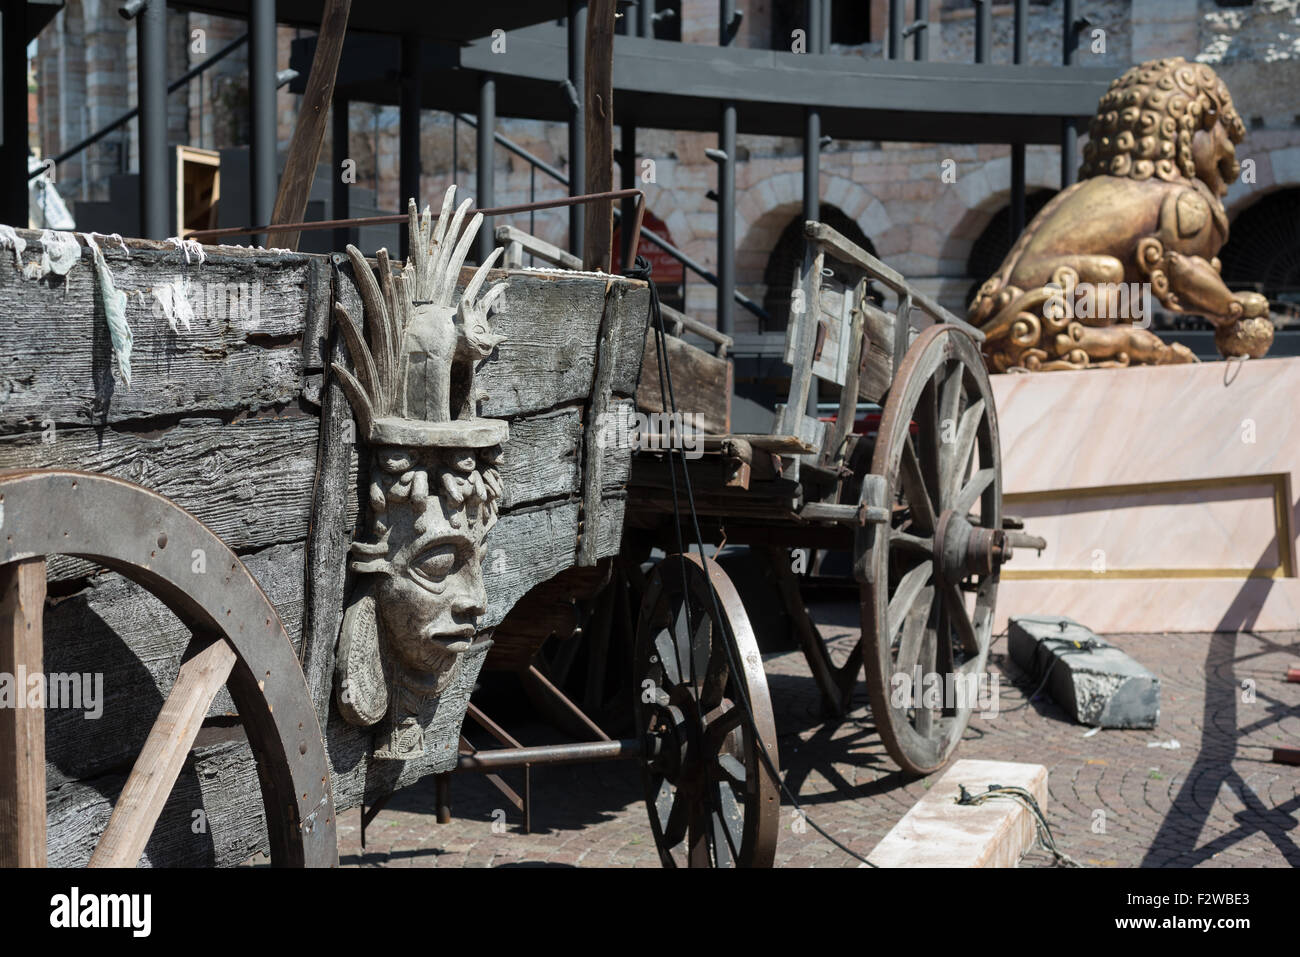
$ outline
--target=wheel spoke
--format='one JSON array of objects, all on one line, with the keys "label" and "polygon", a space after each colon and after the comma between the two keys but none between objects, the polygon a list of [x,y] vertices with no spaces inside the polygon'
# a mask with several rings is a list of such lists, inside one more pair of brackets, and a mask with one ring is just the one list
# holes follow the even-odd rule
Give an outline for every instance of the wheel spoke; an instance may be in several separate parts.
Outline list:
[{"label": "wheel spoke", "polygon": [[[941,364],[934,377],[923,388],[913,415],[913,420],[917,424],[919,445],[917,449],[924,474],[938,476],[941,440],[940,403],[941,376],[945,367]],[[933,482],[927,490],[933,495],[937,495],[941,488]],[[940,504],[937,498],[932,498],[931,503],[937,512]]]},{"label": "wheel spoke", "polygon": [[717,765],[721,781],[742,792],[747,789],[748,774],[744,764],[731,754],[725,753],[719,755]]},{"label": "wheel spoke", "polygon": [[915,725],[917,732],[923,737],[929,738],[932,732],[934,715],[933,710],[926,701],[925,679],[935,673],[935,655],[937,630],[929,624],[926,625],[920,645],[919,664],[922,674],[922,685],[916,696]]},{"label": "wheel spoke", "polygon": [[913,519],[923,531],[932,533],[936,526],[936,517],[934,507],[919,458],[909,435],[903,443],[900,467],[900,479],[905,497],[911,509]]},{"label": "wheel spoke", "polygon": [[741,857],[739,848],[743,840],[743,812],[728,787],[718,787],[713,790],[719,801],[712,814],[714,825],[714,844],[717,851],[716,866],[721,867],[738,865]]},{"label": "wheel spoke", "polygon": [[[688,825],[688,802],[684,800],[681,791],[670,786],[667,781],[663,782],[656,802],[659,809],[665,845],[670,849],[675,847],[686,838]],[[665,816],[662,812],[666,805],[668,811]]]},{"label": "wheel spoke", "polygon": [[707,754],[725,754],[724,747],[727,738],[736,728],[740,727],[744,714],[743,707],[734,704],[724,712],[710,714],[705,732],[703,746]]},{"label": "wheel spoke", "polygon": [[907,616],[900,641],[895,674],[905,674],[912,681],[912,673],[920,662],[920,653],[922,649],[922,641],[928,625],[934,594],[933,588],[924,588],[916,603]]},{"label": "wheel spoke", "polygon": [[943,472],[945,489],[944,494],[945,501],[955,499],[962,485],[974,451],[979,426],[983,419],[986,402],[980,398],[961,414],[954,441],[944,446],[945,456]]},{"label": "wheel spoke", "polygon": [[975,503],[992,482],[995,474],[993,468],[985,468],[976,472],[962,489],[952,508],[958,516],[965,516],[969,514]]},{"label": "wheel spoke", "polygon": [[[0,805],[6,809],[0,819],[0,867],[46,867],[47,832],[46,821],[45,705],[40,707],[4,708],[0,711]],[[43,613],[47,588],[45,559],[36,558],[0,565],[0,673],[12,677],[23,672],[33,675],[43,674]],[[18,695],[27,695],[27,688],[17,688]]]},{"label": "wheel spoke", "polygon": [[214,698],[226,681],[236,660],[236,654],[224,640],[217,640],[181,666],[177,679],[137,759],[90,861],[91,867],[134,867],[138,862]]},{"label": "wheel spoke", "polygon": [[972,656],[978,656],[982,650],[980,641],[967,609],[962,592],[955,583],[946,583],[941,586],[944,603],[948,618],[957,633],[963,651]]},{"label": "wheel spoke", "polygon": [[682,683],[680,663],[678,656],[678,647],[670,631],[662,631],[655,637],[654,644],[655,652],[661,666],[666,683],[675,686]]},{"label": "wheel spoke", "polygon": [[[944,679],[954,671],[954,653],[951,632],[953,617],[949,610],[945,601],[941,598],[937,611],[935,672]],[[945,590],[945,586],[940,585],[941,595]]]},{"label": "wheel spoke", "polygon": [[893,531],[890,534],[890,544],[902,550],[927,557],[933,557],[934,551],[934,538],[927,536],[918,536],[907,532]]},{"label": "wheel spoke", "polygon": [[891,644],[923,588],[930,580],[933,569],[933,562],[926,561],[907,572],[899,582],[894,594],[890,600],[887,615],[889,626],[888,640]]}]

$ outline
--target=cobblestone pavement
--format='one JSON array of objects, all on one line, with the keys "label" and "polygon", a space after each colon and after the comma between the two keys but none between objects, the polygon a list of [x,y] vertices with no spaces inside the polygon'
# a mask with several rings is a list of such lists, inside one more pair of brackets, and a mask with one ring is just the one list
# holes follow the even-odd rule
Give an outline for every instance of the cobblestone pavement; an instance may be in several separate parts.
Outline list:
[{"label": "cobblestone pavement", "polygon": [[[1270,763],[1272,747],[1300,747],[1300,684],[1284,683],[1286,669],[1300,664],[1300,633],[1244,634],[1109,636],[1161,678],[1161,720],[1156,731],[1102,731],[1089,735],[1047,697],[1025,702],[1033,687],[1006,657],[1006,637],[995,639],[990,670],[999,677],[1000,711],[994,718],[974,718],[957,756],[1042,763],[1049,769],[1049,821],[1062,851],[1089,867],[1300,866],[1300,768]],[[366,850],[361,850],[358,811],[348,812],[339,822],[340,855],[344,866],[658,866],[658,862],[633,762],[542,768],[533,772],[533,829],[524,835],[521,815],[480,775],[461,774],[452,780],[453,823],[436,825],[432,779],[399,793],[368,828]],[[778,727],[781,768],[787,785],[816,823],[859,854],[868,853],[936,778],[907,780],[894,768],[873,728],[860,680],[855,709],[844,722],[823,722],[815,687],[801,653],[794,651],[764,656]],[[855,867],[856,863],[808,828],[797,833],[796,815],[788,804],[782,810],[777,866]],[[856,605],[833,603],[813,607],[820,628],[841,656],[857,638]],[[533,722],[511,730],[526,744],[563,740],[554,730]],[[1034,849],[1023,866],[1053,866],[1052,855]],[[508,770],[504,777],[519,791],[521,773]]]}]

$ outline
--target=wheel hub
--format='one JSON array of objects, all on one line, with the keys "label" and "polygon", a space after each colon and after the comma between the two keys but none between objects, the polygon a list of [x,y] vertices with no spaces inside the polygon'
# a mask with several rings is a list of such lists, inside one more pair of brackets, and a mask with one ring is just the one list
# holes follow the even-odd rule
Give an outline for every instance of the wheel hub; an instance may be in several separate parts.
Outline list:
[{"label": "wheel hub", "polygon": [[990,529],[971,524],[965,515],[958,515],[954,510],[945,510],[939,517],[935,531],[935,548],[937,571],[945,581],[956,582],[972,575],[989,576],[1011,557],[1012,550],[1003,529]]}]

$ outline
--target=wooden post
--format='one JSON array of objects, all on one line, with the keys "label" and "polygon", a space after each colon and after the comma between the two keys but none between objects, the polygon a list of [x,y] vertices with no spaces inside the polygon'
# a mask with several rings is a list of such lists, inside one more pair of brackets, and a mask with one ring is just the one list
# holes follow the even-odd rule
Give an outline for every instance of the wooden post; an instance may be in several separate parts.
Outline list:
[{"label": "wooden post", "polygon": [[[616,0],[589,0],[585,60],[585,123],[587,190],[594,193],[613,191],[613,121],[612,64],[616,9]],[[584,267],[589,270],[610,271],[613,222],[613,201],[604,201],[591,206],[587,218],[583,255]]]},{"label": "wooden post", "polygon": [[[325,6],[310,74],[288,153],[285,169],[278,190],[271,222],[275,223],[303,221],[311,187],[322,150],[329,111],[348,22],[351,0],[328,0]],[[268,238],[268,247],[297,250],[300,236],[298,231],[272,232]]]},{"label": "wooden post", "polygon": [[10,682],[13,698],[0,702],[0,867],[44,867],[46,863],[45,754],[43,694],[39,705],[29,707],[27,679],[36,678],[44,684],[42,626],[46,584],[44,558],[40,558],[0,565],[0,679]]}]

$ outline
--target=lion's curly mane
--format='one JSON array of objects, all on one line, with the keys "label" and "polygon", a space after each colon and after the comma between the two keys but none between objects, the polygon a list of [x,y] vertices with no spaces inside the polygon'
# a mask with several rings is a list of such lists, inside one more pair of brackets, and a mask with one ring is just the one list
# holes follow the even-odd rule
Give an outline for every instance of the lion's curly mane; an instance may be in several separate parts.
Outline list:
[{"label": "lion's curly mane", "polygon": [[1151,61],[1131,68],[1114,81],[1099,103],[1097,113],[1091,122],[1080,179],[1106,174],[1144,180],[1153,177],[1166,181],[1196,178],[1191,142],[1196,131],[1221,122],[1234,145],[1242,141],[1246,131],[1225,84],[1209,66],[1176,57]]}]

